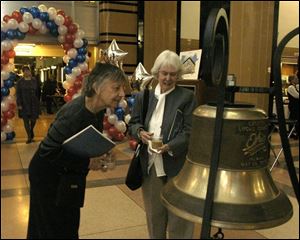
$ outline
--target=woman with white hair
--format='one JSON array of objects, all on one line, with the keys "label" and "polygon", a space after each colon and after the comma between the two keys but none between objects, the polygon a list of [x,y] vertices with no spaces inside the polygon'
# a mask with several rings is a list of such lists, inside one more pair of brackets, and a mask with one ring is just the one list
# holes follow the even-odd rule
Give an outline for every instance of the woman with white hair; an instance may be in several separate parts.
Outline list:
[{"label": "woman with white hair", "polygon": [[[169,212],[162,204],[160,200],[160,192],[164,185],[171,179],[178,174],[182,167],[187,153],[192,120],[192,113],[196,106],[196,100],[192,91],[176,85],[177,80],[181,79],[182,73],[182,65],[179,57],[176,53],[169,50],[164,50],[157,58],[151,71],[152,74],[158,81],[157,87],[149,92],[149,101],[147,114],[144,122],[141,122],[143,111],[143,101],[144,91],[137,94],[131,117],[129,124],[129,133],[136,138],[141,140],[144,144],[140,151],[140,156],[143,173],[142,191],[146,213],[148,230],[151,239],[162,239],[167,237],[167,231],[169,238],[178,238],[187,239],[193,237],[194,224],[183,219]],[[162,145],[155,149],[151,141],[156,136],[162,136]]]}]

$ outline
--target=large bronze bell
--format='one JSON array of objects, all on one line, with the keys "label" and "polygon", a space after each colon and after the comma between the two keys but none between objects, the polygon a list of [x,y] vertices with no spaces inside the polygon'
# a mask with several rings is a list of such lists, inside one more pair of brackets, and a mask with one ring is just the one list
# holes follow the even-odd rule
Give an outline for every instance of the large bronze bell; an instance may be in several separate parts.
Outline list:
[{"label": "large bronze bell", "polygon": [[[290,219],[293,213],[292,206],[286,195],[275,186],[268,168],[269,151],[268,134],[268,119],[265,113],[251,105],[239,104],[224,107],[222,142],[220,152],[220,156],[215,186],[211,225],[219,228],[238,229],[256,229],[269,228],[282,224]],[[201,105],[194,111],[193,116],[192,130],[189,148],[185,163],[180,173],[166,184],[161,193],[162,203],[171,211],[181,217],[194,222],[202,222],[203,213],[207,189],[211,155],[213,147],[213,135],[216,116],[216,107],[212,105]]]}]

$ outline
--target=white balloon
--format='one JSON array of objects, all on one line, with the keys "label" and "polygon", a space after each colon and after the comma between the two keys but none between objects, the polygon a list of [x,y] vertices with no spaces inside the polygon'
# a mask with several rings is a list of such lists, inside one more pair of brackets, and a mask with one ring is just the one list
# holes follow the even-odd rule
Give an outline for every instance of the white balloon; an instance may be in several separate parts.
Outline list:
[{"label": "white balloon", "polygon": [[36,18],[32,20],[32,25],[35,29],[39,30],[41,27],[43,25],[41,20],[37,18]]},{"label": "white balloon", "polygon": [[1,22],[1,31],[6,32],[7,32],[8,28],[9,29],[6,22],[2,21]]},{"label": "white balloon", "polygon": [[5,80],[9,78],[9,72],[7,71],[2,70],[1,73],[1,80]]},{"label": "white balloon", "polygon": [[4,112],[8,110],[9,108],[9,103],[6,101],[2,101],[1,104],[1,112]]},{"label": "white balloon", "polygon": [[43,4],[42,4],[38,6],[38,8],[40,11],[41,12],[47,12],[47,7]]},{"label": "white balloon", "polygon": [[74,81],[75,81],[76,77],[75,75],[71,73],[72,74],[66,74],[66,81],[71,85],[69,86],[73,85]]},{"label": "white balloon", "polygon": [[108,116],[108,122],[113,125],[114,125],[114,124],[118,119],[117,115],[116,114],[112,114]]},{"label": "white balloon", "polygon": [[16,39],[12,39],[14,40],[10,40],[11,44],[13,48],[17,46],[18,42],[18,40]]},{"label": "white balloon", "polygon": [[19,30],[24,33],[27,33],[29,29],[29,25],[28,24],[24,22],[20,22],[19,25]]},{"label": "white balloon", "polygon": [[72,72],[72,74],[76,76],[76,77],[80,75],[81,73],[81,71],[79,67],[77,66],[78,67],[73,67]]},{"label": "white balloon", "polygon": [[89,62],[89,57],[86,53],[86,58],[85,62]]},{"label": "white balloon", "polygon": [[84,38],[85,34],[85,33],[82,29],[78,29],[75,35],[76,38],[80,38],[80,39]]},{"label": "white balloon", "polygon": [[131,115],[129,114],[127,114],[124,119],[125,123],[128,124],[131,118]]},{"label": "white balloon", "polygon": [[4,79],[3,81],[1,77],[1,89],[4,85]]},{"label": "white balloon", "polygon": [[108,116],[112,114],[112,112],[111,108],[106,108],[106,115]]},{"label": "white balloon", "polygon": [[127,103],[125,99],[123,99],[119,102],[118,106],[124,109],[126,109],[127,105]]},{"label": "white balloon", "polygon": [[64,43],[65,41],[65,36],[64,35],[60,35],[56,38],[58,38],[58,42],[60,43]]},{"label": "white balloon", "polygon": [[65,21],[64,17],[61,15],[56,15],[54,19],[54,22],[59,26],[63,25]]},{"label": "white balloon", "polygon": [[72,86],[68,81],[64,81],[63,84],[62,84],[64,89],[68,90],[70,86],[71,87]]},{"label": "white balloon", "polygon": [[3,69],[5,71],[10,72],[14,71],[15,67],[13,63],[9,63],[5,65],[4,64]]},{"label": "white balloon", "polygon": [[125,122],[121,120],[117,121],[116,121],[114,125],[118,131],[123,132],[121,133],[125,133],[127,129]]},{"label": "white balloon", "polygon": [[73,46],[74,44],[74,47],[78,48],[82,47],[84,43],[82,39],[80,38],[76,38],[74,41]]},{"label": "white balloon", "polygon": [[18,28],[18,24],[17,20],[13,19],[9,19],[11,20],[8,20],[7,25],[8,29],[13,29],[14,30]]},{"label": "white balloon", "polygon": [[23,15],[23,21],[26,23],[31,23],[33,19],[33,17],[31,13],[27,12],[26,11]]},{"label": "white balloon", "polygon": [[85,62],[78,64],[78,67],[82,70],[80,71],[84,71],[88,69],[88,64]]},{"label": "white balloon", "polygon": [[64,35],[67,34],[68,30],[68,28],[64,25],[62,25],[58,27],[58,31],[60,35]]},{"label": "white balloon", "polygon": [[1,142],[5,141],[6,139],[6,133],[2,131],[1,132]]},{"label": "white balloon", "polygon": [[71,58],[75,59],[77,55],[77,50],[74,48],[72,48],[68,50],[67,55]]},{"label": "white balloon", "polygon": [[13,131],[13,126],[12,126],[8,124],[6,124],[3,128],[3,130],[5,133],[9,133]]},{"label": "white balloon", "polygon": [[12,47],[12,45],[10,41],[8,40],[3,40],[1,43],[1,50],[7,51],[11,49]]},{"label": "white balloon", "polygon": [[15,97],[11,95],[8,95],[5,99],[6,102],[7,100],[8,104],[13,103],[17,102],[16,101]]},{"label": "white balloon", "polygon": [[46,25],[47,24],[43,23],[42,24],[39,30],[40,33],[43,34],[47,33],[49,30]]},{"label": "white balloon", "polygon": [[64,55],[63,59],[64,63],[68,64],[68,63],[70,59],[71,58],[67,55]]},{"label": "white balloon", "polygon": [[57,15],[57,12],[55,8],[54,7],[50,7],[47,12],[48,12],[49,16],[50,21],[51,20],[54,20]]}]

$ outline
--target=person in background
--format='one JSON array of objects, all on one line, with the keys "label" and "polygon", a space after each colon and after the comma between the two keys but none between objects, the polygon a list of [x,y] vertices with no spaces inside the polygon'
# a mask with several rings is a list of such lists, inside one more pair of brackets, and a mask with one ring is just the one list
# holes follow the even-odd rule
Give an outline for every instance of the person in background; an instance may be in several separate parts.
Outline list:
[{"label": "person in background", "polygon": [[[162,205],[160,198],[160,193],[165,184],[178,174],[184,163],[188,148],[192,122],[192,113],[196,106],[196,100],[193,92],[182,87],[176,85],[177,80],[181,79],[182,73],[182,66],[179,56],[174,52],[165,49],[156,59],[151,72],[158,81],[157,87],[149,92],[149,98],[148,111],[146,115],[145,123],[141,123],[144,91],[137,94],[129,123],[129,134],[136,138],[141,140],[144,144],[140,151],[140,156],[143,173],[142,191],[146,213],[147,223],[149,235],[151,239],[163,239],[167,237],[167,231],[169,238],[175,238],[188,239],[193,237],[194,224],[175,215]],[[162,136],[163,143],[155,153],[149,145],[153,136]]]},{"label": "person in background", "polygon": [[290,79],[290,84],[287,90],[288,97],[289,101],[288,107],[290,112],[289,119],[291,120],[295,120],[297,121],[296,126],[296,130],[291,136],[292,138],[297,139],[298,139],[299,135],[299,84],[298,73],[296,73],[294,77]]},{"label": "person in background", "polygon": [[27,144],[32,142],[34,138],[34,129],[36,121],[39,116],[40,111],[39,98],[39,89],[40,91],[39,85],[37,79],[32,76],[29,66],[23,66],[22,71],[24,76],[18,80],[16,86],[17,105],[18,107],[19,117],[23,119],[24,125],[27,135]]},{"label": "person in background", "polygon": [[49,78],[44,82],[42,90],[42,98],[46,103],[46,110],[48,114],[53,114],[52,110],[53,100],[53,96],[56,92],[56,84],[57,84],[55,76],[50,76],[50,78]]},{"label": "person in background", "polygon": [[84,87],[81,95],[64,105],[57,113],[55,120],[51,125],[46,136],[39,146],[30,162],[28,170],[30,183],[30,199],[29,216],[27,238],[32,239],[55,239],[59,238],[66,239],[78,239],[78,234],[80,219],[80,208],[83,208],[87,173],[91,170],[98,170],[102,168],[102,160],[108,157],[108,153],[95,158],[80,157],[63,149],[62,145],[65,140],[92,124],[96,128],[101,132],[103,129],[103,119],[107,107],[112,108],[117,107],[121,99],[125,97],[124,88],[126,80],[125,74],[118,68],[110,64],[105,64],[97,63],[92,71],[87,77],[84,82]]}]

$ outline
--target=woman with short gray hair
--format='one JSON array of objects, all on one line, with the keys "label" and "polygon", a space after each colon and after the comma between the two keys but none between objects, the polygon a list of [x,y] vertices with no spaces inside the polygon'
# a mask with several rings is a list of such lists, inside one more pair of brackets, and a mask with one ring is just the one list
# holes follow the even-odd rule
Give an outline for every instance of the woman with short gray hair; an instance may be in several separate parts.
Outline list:
[{"label": "woman with short gray hair", "polygon": [[54,239],[58,238],[69,239],[78,238],[78,232],[80,220],[80,209],[84,203],[84,199],[86,179],[89,170],[99,170],[102,166],[101,161],[107,157],[107,153],[96,158],[81,157],[69,152],[62,148],[63,142],[67,139],[90,125],[92,125],[100,131],[103,131],[103,119],[106,108],[115,108],[124,96],[124,86],[126,79],[125,74],[118,68],[110,64],[104,64],[98,63],[85,80],[84,84],[84,88],[80,96],[65,104],[58,112],[56,118],[49,128],[48,133],[31,160],[28,171],[30,183],[30,206],[27,238],[44,239]]}]

